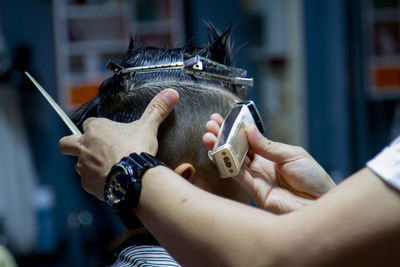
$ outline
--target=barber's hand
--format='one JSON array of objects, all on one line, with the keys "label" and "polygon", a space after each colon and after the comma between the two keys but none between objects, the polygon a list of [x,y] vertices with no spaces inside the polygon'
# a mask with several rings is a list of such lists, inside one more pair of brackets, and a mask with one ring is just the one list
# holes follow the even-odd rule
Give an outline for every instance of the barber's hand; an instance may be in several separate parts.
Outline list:
[{"label": "barber's hand", "polygon": [[[325,171],[303,148],[275,142],[269,140],[262,136],[254,125],[250,125],[246,130],[250,146],[250,151],[247,155],[241,170],[238,176],[234,178],[251,196],[255,204],[265,209],[278,213],[284,213],[296,210],[308,204],[334,187],[335,183]],[[210,121],[206,125],[207,132],[203,137],[203,142],[209,151],[212,149],[216,141],[216,136],[224,119],[218,114],[213,114]]]},{"label": "barber's hand", "polygon": [[122,157],[127,156],[131,153],[136,152],[147,152],[153,155],[157,153],[158,147],[157,134],[159,126],[162,122],[170,113],[178,102],[179,96],[175,90],[170,89],[166,89],[153,98],[147,107],[140,119],[131,123],[119,123],[103,118],[89,118],[83,123],[84,135],[74,135],[63,137],[59,142],[59,148],[62,154],[67,155],[71,155],[79,158],[75,168],[81,177],[82,187],[88,192],[103,200],[104,183],[111,168],[114,164],[120,161]]}]

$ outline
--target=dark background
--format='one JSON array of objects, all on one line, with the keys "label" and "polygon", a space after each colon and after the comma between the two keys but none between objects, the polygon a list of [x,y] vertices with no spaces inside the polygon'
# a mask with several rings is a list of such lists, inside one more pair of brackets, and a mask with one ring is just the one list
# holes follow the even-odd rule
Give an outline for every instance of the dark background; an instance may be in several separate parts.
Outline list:
[{"label": "dark background", "polygon": [[[13,84],[18,92],[26,130],[39,184],[50,185],[56,197],[56,202],[51,211],[53,227],[45,230],[52,232],[52,249],[41,250],[39,246],[27,254],[14,253],[21,266],[90,266],[98,263],[99,255],[111,247],[113,238],[120,232],[120,228],[114,225],[115,218],[95,199],[81,189],[79,178],[74,170],[75,159],[61,155],[58,150],[58,140],[69,132],[49,106],[23,78],[22,73],[25,69],[31,71],[51,95],[57,97],[51,0],[24,0],[12,1],[0,0],[0,20],[5,41],[8,47],[13,63],[9,73],[2,77],[2,82]],[[365,29],[365,2],[360,0],[302,0],[304,24],[304,48],[306,85],[305,120],[306,138],[303,144],[314,158],[338,181],[364,166],[365,162],[391,141],[393,134],[393,121],[397,98],[383,99],[371,98],[368,93],[368,72],[364,70],[368,62],[366,56],[368,33]],[[249,76],[256,78],[256,85],[248,97],[258,101],[262,88],[257,79],[264,73],[248,54],[248,48],[261,42],[261,24],[259,16],[248,12],[244,6],[246,1],[233,0],[190,0],[184,2],[185,39],[204,44],[208,37],[202,20],[211,21],[220,29],[226,29],[231,23],[234,27],[234,36],[237,43],[249,43],[237,54],[236,65],[248,70]],[[87,210],[94,218],[89,224],[81,223],[75,224],[73,219]],[[261,100],[257,103],[261,111],[265,109]]]}]

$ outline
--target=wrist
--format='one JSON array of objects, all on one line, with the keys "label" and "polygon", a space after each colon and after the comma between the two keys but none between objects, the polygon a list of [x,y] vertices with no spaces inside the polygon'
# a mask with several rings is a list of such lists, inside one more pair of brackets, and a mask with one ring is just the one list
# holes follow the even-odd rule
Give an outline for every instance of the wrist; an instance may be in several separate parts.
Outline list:
[{"label": "wrist", "polygon": [[164,168],[168,168],[167,166],[163,165],[157,165],[156,167],[150,168],[143,174],[142,178],[142,182],[146,179],[151,179],[155,177],[159,177],[162,173]]},{"label": "wrist", "polygon": [[104,188],[104,198],[107,205],[116,215],[118,215],[125,225],[132,230],[134,226],[141,226],[135,221],[130,220],[130,218],[134,219],[135,217],[132,210],[138,203],[142,189],[142,180],[145,173],[158,165],[165,165],[149,154],[143,152],[139,154],[133,152],[127,157],[122,158],[119,162],[112,167],[106,181]]}]

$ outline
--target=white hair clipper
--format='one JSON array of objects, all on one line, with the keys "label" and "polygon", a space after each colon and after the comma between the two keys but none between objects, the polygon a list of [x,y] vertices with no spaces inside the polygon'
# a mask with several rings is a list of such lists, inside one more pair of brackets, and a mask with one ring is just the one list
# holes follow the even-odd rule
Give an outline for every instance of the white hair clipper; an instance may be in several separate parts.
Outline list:
[{"label": "white hair clipper", "polygon": [[213,150],[209,152],[209,156],[213,159],[221,178],[235,177],[238,174],[249,148],[248,140],[245,131],[246,127],[251,124],[255,124],[260,132],[264,134],[264,127],[258,111],[253,101],[249,101],[239,102],[235,101],[235,105],[225,119],[217,136],[217,141],[214,146]]}]

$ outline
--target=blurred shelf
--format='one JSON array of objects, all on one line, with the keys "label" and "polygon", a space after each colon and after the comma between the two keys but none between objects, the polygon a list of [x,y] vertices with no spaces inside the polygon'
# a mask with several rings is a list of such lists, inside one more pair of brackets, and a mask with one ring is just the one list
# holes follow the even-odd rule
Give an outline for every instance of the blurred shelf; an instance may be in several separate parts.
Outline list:
[{"label": "blurred shelf", "polygon": [[121,14],[125,14],[127,11],[127,4],[122,2],[122,4],[114,3],[95,4],[81,5],[75,5],[77,4],[67,6],[67,10],[66,15],[63,19],[99,19],[107,17],[114,17],[121,16]]},{"label": "blurred shelf", "polygon": [[70,109],[82,104],[94,95],[95,90],[105,78],[109,77],[113,74],[106,68],[106,64],[109,59],[120,60],[128,48],[130,34],[136,36],[137,45],[151,45],[170,46],[183,44],[183,0],[134,0],[100,1],[91,4],[87,3],[79,4],[70,0],[53,0],[53,16],[56,53],[56,68],[59,102],[65,109]]},{"label": "blurred shelf", "polygon": [[71,86],[79,85],[87,83],[87,82],[92,83],[97,83],[101,82],[105,79],[112,76],[114,74],[110,71],[94,71],[96,72],[88,73],[83,73],[77,74],[71,73],[69,76],[69,80],[68,84]]},{"label": "blurred shelf", "polygon": [[370,58],[370,62],[377,63],[388,63],[395,62],[400,63],[400,54],[391,54],[389,55],[379,55],[381,56],[372,55]]},{"label": "blurred shelf", "polygon": [[400,8],[399,1],[390,2],[379,0],[368,0],[365,11],[366,17],[366,23],[369,27],[366,30],[368,40],[367,43],[368,51],[366,55],[368,64],[366,67],[367,77],[369,77],[368,96],[375,100],[379,100],[400,97]]},{"label": "blurred shelf", "polygon": [[88,53],[115,53],[127,50],[129,38],[125,40],[110,40],[88,41],[76,41],[68,43],[68,50],[70,55],[84,55]]},{"label": "blurred shelf", "polygon": [[161,34],[170,33],[171,31],[171,27],[172,21],[168,20],[159,20],[161,21],[141,22],[136,22],[132,24],[132,28],[136,29],[136,34]]},{"label": "blurred shelf", "polygon": [[388,9],[382,9],[371,11],[371,16],[373,16],[375,21],[380,22],[394,21],[398,21],[399,19],[400,13],[400,9],[392,9],[386,8]]}]

